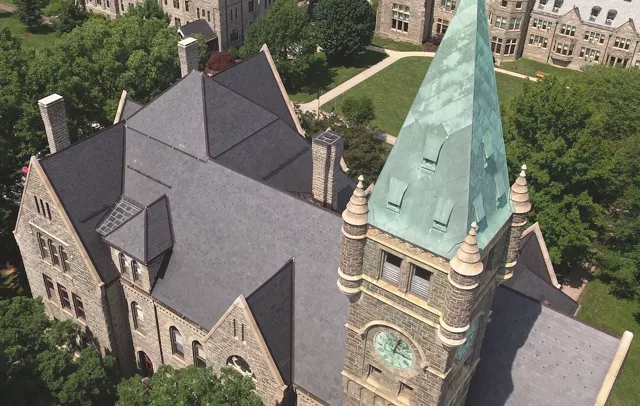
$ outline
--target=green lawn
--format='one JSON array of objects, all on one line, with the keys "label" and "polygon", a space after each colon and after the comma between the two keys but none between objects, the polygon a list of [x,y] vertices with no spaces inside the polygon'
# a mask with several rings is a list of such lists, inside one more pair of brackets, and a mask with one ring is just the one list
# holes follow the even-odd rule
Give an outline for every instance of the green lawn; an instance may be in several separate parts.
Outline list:
[{"label": "green lawn", "polygon": [[13,1],[11,0],[1,0],[0,3],[0,4],[4,4],[8,5],[13,6],[15,5]]},{"label": "green lawn", "polygon": [[624,406],[637,404],[640,397],[640,323],[640,303],[621,300],[609,294],[608,286],[597,278],[588,284],[581,300],[582,307],[579,312],[578,317],[588,322],[614,334],[620,336],[627,330],[632,332],[634,336],[624,367],[608,406]]},{"label": "green lawn", "polygon": [[309,75],[313,82],[308,85],[307,88],[296,93],[289,94],[291,100],[297,103],[307,103],[317,98],[317,89],[322,87],[322,93],[325,93],[355,76],[368,68],[385,59],[387,55],[374,51],[366,50],[353,61],[344,65],[336,65],[329,63],[328,69],[319,69]]},{"label": "green lawn", "polygon": [[26,28],[12,13],[0,10],[0,26],[5,26],[9,28],[13,35],[22,39],[25,46],[37,49],[45,48],[53,44],[56,38],[54,30],[51,26],[44,24],[33,32],[27,32]]},{"label": "green lawn", "polygon": [[372,45],[397,51],[422,51],[422,48],[418,45],[407,42],[399,41],[384,37],[375,35],[372,41]]},{"label": "green lawn", "polygon": [[500,68],[523,74],[529,76],[535,76],[535,73],[539,71],[561,77],[568,77],[579,73],[579,71],[554,66],[533,60],[521,58],[513,62],[505,62],[501,64]]},{"label": "green lawn", "polygon": [[[323,110],[330,111],[333,106],[337,114],[341,114],[341,107],[342,101],[346,95],[367,95],[373,100],[376,116],[373,125],[393,135],[397,135],[428,69],[431,59],[426,57],[412,57],[401,59],[370,78],[351,89],[338,97],[323,105]],[[498,73],[497,78],[498,95],[501,102],[507,102],[521,90],[523,80],[512,76]]]}]

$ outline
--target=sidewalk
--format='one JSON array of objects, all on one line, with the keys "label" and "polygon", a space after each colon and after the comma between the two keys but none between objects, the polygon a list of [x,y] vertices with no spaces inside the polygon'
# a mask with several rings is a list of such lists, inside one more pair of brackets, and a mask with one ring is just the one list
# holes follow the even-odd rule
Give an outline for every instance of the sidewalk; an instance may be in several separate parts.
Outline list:
[{"label": "sidewalk", "polygon": [[[391,50],[374,46],[369,46],[366,48],[372,51],[388,54],[388,57],[333,89],[320,96],[319,105],[321,106],[332,100],[362,82],[399,60],[408,57],[435,57],[435,52],[410,51],[406,52]],[[532,77],[495,67],[495,72],[497,72],[523,79],[527,79],[538,82],[538,78]],[[308,111],[317,113],[318,107],[318,98],[310,102],[302,104],[299,106],[302,111]]]}]

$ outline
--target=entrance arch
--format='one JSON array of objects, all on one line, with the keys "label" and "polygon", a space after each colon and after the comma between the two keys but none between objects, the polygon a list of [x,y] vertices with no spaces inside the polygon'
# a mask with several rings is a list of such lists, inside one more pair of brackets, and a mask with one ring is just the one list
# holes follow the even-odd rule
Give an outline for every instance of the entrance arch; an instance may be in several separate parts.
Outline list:
[{"label": "entrance arch", "polygon": [[138,354],[138,362],[141,373],[144,377],[150,377],[152,376],[154,372],[153,365],[150,359],[146,354],[144,351],[139,351]]}]

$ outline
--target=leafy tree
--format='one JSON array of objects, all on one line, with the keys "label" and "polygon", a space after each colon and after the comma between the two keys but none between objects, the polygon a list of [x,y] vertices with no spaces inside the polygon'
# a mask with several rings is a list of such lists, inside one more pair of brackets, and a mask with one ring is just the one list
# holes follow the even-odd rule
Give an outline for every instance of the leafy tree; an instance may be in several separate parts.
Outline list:
[{"label": "leafy tree", "polygon": [[330,59],[348,59],[362,51],[372,42],[375,25],[375,12],[370,2],[366,0],[319,0],[314,9],[314,14],[319,34],[319,44]]},{"label": "leafy tree", "polygon": [[164,12],[164,11],[155,0],[145,0],[137,3],[127,11],[127,13],[144,19],[151,19],[153,18],[165,21],[167,25],[170,23],[170,18],[168,14]]},{"label": "leafy tree", "polygon": [[210,369],[191,366],[177,370],[170,366],[164,364],[152,377],[144,381],[140,377],[136,376],[124,381],[118,385],[118,391],[119,399],[116,405],[121,406],[181,405],[222,405],[261,406],[263,401],[253,392],[254,385],[251,379],[242,375],[230,368],[223,368],[220,375],[213,374]]},{"label": "leafy tree", "polygon": [[553,262],[564,268],[594,264],[613,282],[612,288],[619,295],[631,298],[639,296],[640,274],[637,263],[640,256],[639,234],[640,230],[640,164],[637,159],[640,149],[640,112],[637,105],[637,95],[640,90],[640,78],[635,70],[626,70],[603,67],[593,67],[578,75],[565,79],[549,77],[537,83],[525,82],[523,93],[515,98],[505,109],[502,116],[508,159],[513,174],[522,162],[529,166],[530,197],[533,205],[531,220],[540,222]]},{"label": "leafy tree", "polygon": [[299,7],[296,0],[279,0],[270,7],[266,15],[258,20],[250,26],[247,32],[244,46],[249,55],[257,53],[263,45],[267,44],[284,83],[288,90],[292,91],[305,83],[306,76],[321,58],[316,51],[317,45],[316,35],[305,7]]},{"label": "leafy tree", "polygon": [[73,406],[112,405],[115,401],[116,376],[115,371],[115,358],[110,356],[103,359],[94,347],[86,347],[74,361],[72,353],[79,330],[78,326],[69,320],[61,322],[51,322],[44,313],[44,307],[42,301],[21,297],[17,297],[10,300],[0,301],[0,389],[6,404],[17,405],[58,405]]},{"label": "leafy tree", "polygon": [[206,68],[206,72],[212,74],[219,73],[229,68],[235,64],[235,62],[231,54],[228,52],[220,51],[222,52],[213,52],[210,57],[207,63]]},{"label": "leafy tree", "polygon": [[82,24],[87,18],[87,12],[81,4],[75,0],[57,0],[49,4],[44,11],[44,14],[48,16],[54,17],[54,25],[58,35],[72,31],[76,27]]},{"label": "leafy tree", "polygon": [[359,96],[347,95],[342,102],[342,111],[348,123],[356,125],[368,124],[375,118],[375,114],[373,102],[369,97],[365,95]]},{"label": "leafy tree", "polygon": [[14,0],[15,8],[16,6],[15,13],[19,21],[26,25],[30,30],[32,30],[40,25],[42,21],[42,17],[41,8],[45,5],[42,0]]}]

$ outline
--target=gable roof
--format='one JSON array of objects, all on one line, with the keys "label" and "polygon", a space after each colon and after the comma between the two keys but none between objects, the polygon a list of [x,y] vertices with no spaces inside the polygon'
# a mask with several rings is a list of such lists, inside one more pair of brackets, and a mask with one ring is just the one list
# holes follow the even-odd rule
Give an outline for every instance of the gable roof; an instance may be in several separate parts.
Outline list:
[{"label": "gable roof", "polygon": [[508,406],[534,405],[539,406],[593,405],[613,360],[620,343],[620,339],[592,327],[581,321],[558,312],[509,288],[502,286],[497,289],[492,308],[493,313],[486,332],[478,366],[474,374],[467,398],[467,406],[503,405]]},{"label": "gable roof", "polygon": [[508,192],[509,184],[492,55],[489,43],[484,0],[462,0],[427,73],[374,189],[369,204],[369,224],[449,259],[455,254],[456,247],[465,237],[473,221],[478,222],[478,245],[483,250],[511,215]]},{"label": "gable roof", "polygon": [[207,22],[203,19],[199,19],[194,21],[193,21],[179,27],[178,32],[183,38],[188,38],[195,34],[200,34],[204,39],[206,43],[218,37],[216,35]]}]

